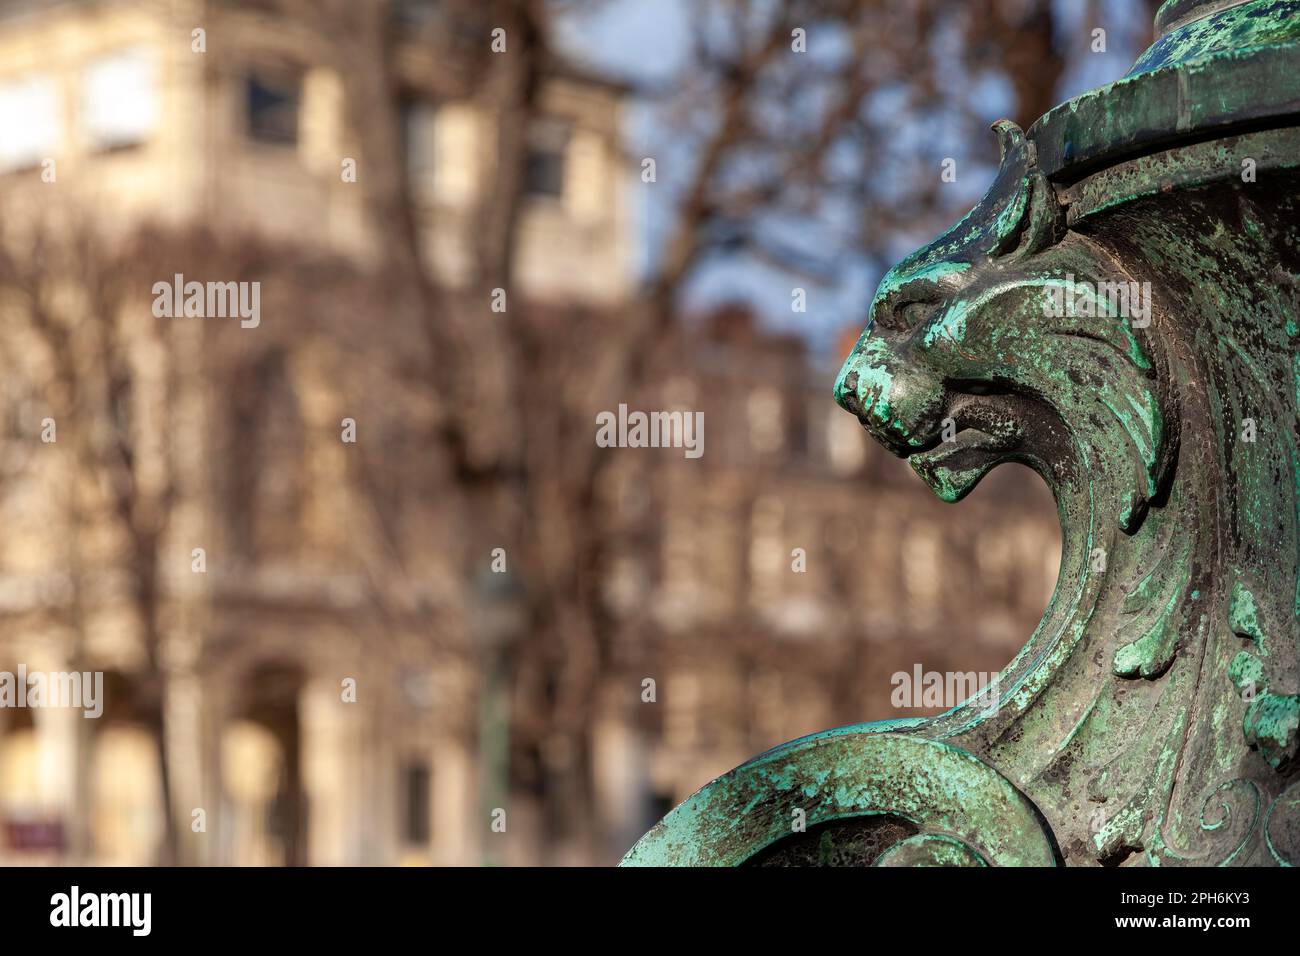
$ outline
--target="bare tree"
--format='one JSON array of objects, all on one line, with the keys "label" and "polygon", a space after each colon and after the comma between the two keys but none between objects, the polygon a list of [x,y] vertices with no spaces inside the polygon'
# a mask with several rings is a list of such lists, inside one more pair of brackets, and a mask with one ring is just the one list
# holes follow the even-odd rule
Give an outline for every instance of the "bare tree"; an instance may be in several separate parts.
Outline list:
[{"label": "bare tree", "polygon": [[173,795],[167,736],[163,731],[166,685],[160,613],[165,583],[159,552],[176,497],[173,445],[166,436],[177,426],[172,414],[177,370],[170,328],[150,321],[145,293],[151,286],[148,241],[112,247],[82,220],[59,227],[40,222],[20,245],[12,240],[0,248],[0,286],[7,300],[2,334],[9,348],[35,351],[34,361],[25,364],[27,390],[54,419],[57,439],[71,467],[73,492],[67,521],[76,562],[73,570],[73,624],[85,628],[85,584],[91,570],[82,557],[95,531],[107,523],[119,544],[121,577],[146,657],[140,709],[157,739],[161,805],[165,808],[161,861],[176,861],[176,833],[171,808]]},{"label": "bare tree", "polygon": [[[970,56],[1000,63],[1015,87],[1018,117],[1026,123],[1051,102],[1063,59],[1053,45],[1052,4],[990,2],[979,12],[954,3],[795,0],[775,5],[747,0],[693,4],[692,54],[677,83],[658,92],[673,132],[691,145],[688,171],[675,176],[669,221],[645,282],[616,318],[532,308],[513,287],[530,127],[539,113],[542,87],[560,59],[553,47],[554,19],[567,5],[528,0],[446,5],[447,17],[432,34],[449,43],[457,17],[479,41],[461,54],[460,91],[491,117],[495,147],[491,189],[483,190],[471,244],[473,266],[467,283],[448,289],[430,274],[401,161],[397,99],[403,80],[392,71],[388,3],[328,4],[311,17],[335,63],[351,77],[348,99],[373,187],[370,218],[381,225],[389,273],[429,348],[416,366],[437,406],[435,435],[453,482],[447,504],[461,515],[466,588],[490,541],[510,542],[525,589],[526,624],[514,643],[514,745],[520,774],[551,750],[568,756],[547,771],[553,814],[576,839],[590,814],[589,732],[599,684],[610,668],[615,622],[600,596],[610,552],[608,504],[600,493],[611,459],[593,445],[593,414],[631,399],[683,361],[681,292],[713,256],[741,254],[794,277],[826,282],[844,271],[850,252],[882,268],[893,254],[889,239],[898,231],[936,231],[963,198],[945,195],[929,165],[910,155],[896,178],[864,175],[899,161],[896,132],[902,123],[944,125],[949,142],[990,143],[981,132],[992,118],[950,86],[955,67],[933,40],[939,26],[960,28]],[[829,212],[854,225],[829,243],[825,230],[791,242],[790,220],[815,222]],[[810,57],[796,50],[798,31],[810,42],[837,45],[839,55]],[[513,304],[503,316],[487,314],[493,289],[510,290]],[[485,56],[491,28],[505,29],[507,53]],[[901,105],[884,107],[905,75]]]}]

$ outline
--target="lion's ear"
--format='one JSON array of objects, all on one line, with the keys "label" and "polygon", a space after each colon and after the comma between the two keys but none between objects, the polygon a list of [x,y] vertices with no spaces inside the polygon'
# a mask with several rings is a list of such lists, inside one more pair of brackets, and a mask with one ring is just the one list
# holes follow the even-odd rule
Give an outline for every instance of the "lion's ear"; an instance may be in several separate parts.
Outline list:
[{"label": "lion's ear", "polygon": [[1024,258],[1057,242],[1065,235],[1065,210],[1052,187],[1037,165],[1036,147],[1016,124],[1004,119],[992,125],[1001,149],[1001,161],[993,182],[973,210],[935,240],[898,263],[882,280],[878,297],[920,277],[933,278],[938,272],[950,278],[971,266]]},{"label": "lion's ear", "polygon": [[989,259],[1014,262],[1034,254],[1058,242],[1065,232],[1065,209],[1052,186],[1038,167],[1035,146],[1015,123],[1004,119],[993,124],[992,129],[998,137],[1001,156],[999,177],[1009,174],[1018,177],[1020,181],[1013,199],[995,221],[994,241],[989,253]]},{"label": "lion's ear", "polygon": [[994,122],[990,127],[997,137],[1000,151],[1000,166],[1006,166],[1009,161],[1014,163],[1019,160],[1018,152],[1026,149],[1025,159],[1028,166],[1033,164],[1033,144],[1028,140],[1023,131],[1015,122],[1005,118]]}]

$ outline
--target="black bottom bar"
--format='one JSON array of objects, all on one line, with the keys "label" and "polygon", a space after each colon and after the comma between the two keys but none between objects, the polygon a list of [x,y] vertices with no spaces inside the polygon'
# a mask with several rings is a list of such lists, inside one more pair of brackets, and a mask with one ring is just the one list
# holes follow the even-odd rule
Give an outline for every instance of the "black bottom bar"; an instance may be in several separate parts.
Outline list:
[{"label": "black bottom bar", "polygon": [[799,870],[737,870],[123,869],[50,868],[0,871],[0,913],[6,945],[36,937],[51,941],[71,935],[132,943],[145,939],[204,944],[249,941],[324,942],[411,939],[425,949],[472,936],[465,942],[498,943],[514,934],[536,946],[580,940],[614,945],[649,934],[670,950],[705,933],[734,937],[785,931],[821,933],[836,925],[864,941],[904,929],[927,941],[988,939],[986,934],[1043,930],[1075,939],[1193,933],[1231,943],[1243,934],[1293,932],[1296,878],[1282,870]]}]

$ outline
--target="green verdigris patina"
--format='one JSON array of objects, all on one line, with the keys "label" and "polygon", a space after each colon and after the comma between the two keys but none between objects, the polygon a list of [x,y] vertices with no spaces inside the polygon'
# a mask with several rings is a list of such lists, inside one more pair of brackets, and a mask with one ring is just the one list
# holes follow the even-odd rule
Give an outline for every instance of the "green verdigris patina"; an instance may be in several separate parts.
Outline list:
[{"label": "green verdigris patina", "polygon": [[1000,462],[1022,462],[1037,471],[1054,491],[1063,531],[1063,555],[1056,591],[1039,627],[990,690],[937,717],[838,728],[780,746],[710,783],[667,816],[628,853],[624,864],[1131,865],[1293,864],[1300,861],[1300,575],[1300,0],[1169,0],[1157,15],[1158,38],[1126,78],[1051,110],[1025,134],[1008,121],[994,125],[1002,147],[1001,172],[980,205],[948,232],[892,269],[880,285],[868,324],[835,383],[836,399],[943,499],[957,502]]}]

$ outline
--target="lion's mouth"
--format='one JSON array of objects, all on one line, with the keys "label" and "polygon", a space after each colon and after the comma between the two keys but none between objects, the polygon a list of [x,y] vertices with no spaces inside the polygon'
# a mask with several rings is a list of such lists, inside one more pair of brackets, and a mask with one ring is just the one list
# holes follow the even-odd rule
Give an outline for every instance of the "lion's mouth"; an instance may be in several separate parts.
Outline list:
[{"label": "lion's mouth", "polygon": [[959,432],[950,440],[942,442],[930,450],[918,451],[907,456],[908,464],[944,501],[956,501],[968,494],[989,471],[1003,460],[1005,450],[999,441],[977,429],[969,428]]},{"label": "lion's mouth", "polygon": [[968,427],[956,432],[951,438],[945,439],[941,437],[928,441],[922,446],[911,449],[903,456],[914,467],[931,467],[961,457],[966,459],[980,457],[1000,451],[1002,443],[992,436],[976,428]]},{"label": "lion's mouth", "polygon": [[1029,410],[1025,398],[978,382],[949,387],[938,412],[926,416],[927,432],[903,419],[877,412],[878,392],[865,404],[859,395],[855,372],[845,376],[845,387],[839,390],[838,400],[889,453],[907,460],[917,474],[944,500],[955,501],[965,496],[996,465],[1011,459],[1024,440],[1025,430],[1022,423]]},{"label": "lion's mouth", "polygon": [[1004,408],[982,396],[963,395],[953,402],[945,417],[947,428],[922,441],[912,441],[900,456],[905,458],[916,473],[944,500],[955,501],[967,495],[993,467],[1009,459],[1013,451],[1020,443],[1023,432],[1017,420]]}]

